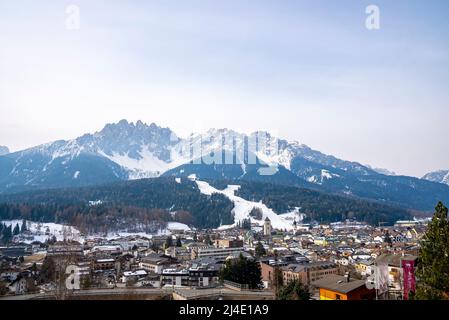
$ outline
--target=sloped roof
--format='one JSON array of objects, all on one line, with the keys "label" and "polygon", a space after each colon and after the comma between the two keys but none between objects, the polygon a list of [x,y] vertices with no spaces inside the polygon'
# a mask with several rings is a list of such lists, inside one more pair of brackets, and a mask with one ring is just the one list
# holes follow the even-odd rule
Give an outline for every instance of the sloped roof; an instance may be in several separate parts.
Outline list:
[{"label": "sloped roof", "polygon": [[350,280],[348,283],[344,276],[334,275],[330,275],[312,283],[314,286],[346,294],[359,288],[366,285],[366,280]]}]

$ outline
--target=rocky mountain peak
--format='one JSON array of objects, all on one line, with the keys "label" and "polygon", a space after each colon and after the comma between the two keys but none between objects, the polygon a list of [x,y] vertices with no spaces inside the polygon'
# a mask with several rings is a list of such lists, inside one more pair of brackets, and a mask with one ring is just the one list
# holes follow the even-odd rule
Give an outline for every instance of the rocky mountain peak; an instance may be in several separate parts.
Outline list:
[{"label": "rocky mountain peak", "polygon": [[441,183],[449,185],[449,170],[440,170],[436,171],[428,173],[421,178],[429,181]]}]

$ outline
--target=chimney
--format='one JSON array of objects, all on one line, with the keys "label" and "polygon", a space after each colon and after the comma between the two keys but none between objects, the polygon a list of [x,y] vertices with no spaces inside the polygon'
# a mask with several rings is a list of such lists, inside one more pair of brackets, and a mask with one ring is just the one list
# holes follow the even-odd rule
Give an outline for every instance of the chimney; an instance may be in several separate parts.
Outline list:
[{"label": "chimney", "polygon": [[345,277],[346,282],[350,282],[350,276],[349,272],[346,272],[344,277]]}]

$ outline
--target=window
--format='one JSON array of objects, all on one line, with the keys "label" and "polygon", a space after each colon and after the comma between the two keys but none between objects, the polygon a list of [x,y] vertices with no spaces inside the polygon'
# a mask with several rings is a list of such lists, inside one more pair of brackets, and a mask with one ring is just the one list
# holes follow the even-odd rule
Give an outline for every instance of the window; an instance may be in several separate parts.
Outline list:
[{"label": "window", "polygon": [[341,296],[338,294],[336,294],[336,300],[341,300]]}]

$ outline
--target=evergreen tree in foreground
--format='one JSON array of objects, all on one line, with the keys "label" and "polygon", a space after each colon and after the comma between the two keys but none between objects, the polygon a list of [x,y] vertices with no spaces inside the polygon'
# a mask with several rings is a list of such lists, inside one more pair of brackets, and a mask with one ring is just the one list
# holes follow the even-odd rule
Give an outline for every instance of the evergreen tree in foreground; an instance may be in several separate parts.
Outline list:
[{"label": "evergreen tree in foreground", "polygon": [[247,259],[241,254],[237,259],[229,259],[227,260],[224,268],[220,272],[220,280],[225,280],[237,283],[243,285],[248,285],[249,289],[258,289],[262,284],[261,275],[261,271],[260,266],[258,262],[252,259]]},{"label": "evergreen tree in foreground", "polygon": [[12,238],[12,226],[10,225],[7,227],[5,224],[2,231],[2,242],[5,243],[9,243]]},{"label": "evergreen tree in foreground", "polygon": [[310,293],[308,287],[304,286],[301,281],[297,280],[295,280],[290,282],[286,285],[281,287],[278,292],[277,296],[279,301],[280,300],[310,300]]},{"label": "evergreen tree in foreground", "polygon": [[26,231],[27,231],[27,227],[26,220],[23,220],[22,222],[21,231],[20,229],[21,233],[22,233]]},{"label": "evergreen tree in foreground", "polygon": [[53,258],[47,256],[44,260],[42,265],[41,267],[41,271],[39,277],[40,283],[46,283],[55,280],[56,266],[55,262]]},{"label": "evergreen tree in foreground", "polygon": [[14,236],[20,234],[20,229],[19,224],[16,224],[16,225],[13,230],[13,234]]},{"label": "evergreen tree in foreground", "polygon": [[256,246],[255,251],[255,255],[258,259],[259,258],[266,255],[266,251],[262,243],[260,242],[259,241],[257,245]]},{"label": "evergreen tree in foreground", "polygon": [[387,245],[391,247],[392,245],[392,239],[391,235],[390,235],[388,230],[387,230],[385,235],[384,237],[384,241]]},{"label": "evergreen tree in foreground", "polygon": [[434,216],[428,227],[427,231],[422,240],[418,259],[416,272],[417,282],[417,287],[415,299],[449,299],[449,227],[448,210],[440,201],[435,210]]}]

